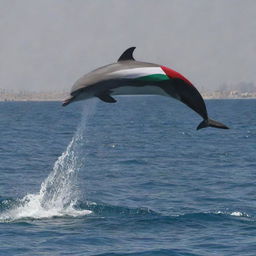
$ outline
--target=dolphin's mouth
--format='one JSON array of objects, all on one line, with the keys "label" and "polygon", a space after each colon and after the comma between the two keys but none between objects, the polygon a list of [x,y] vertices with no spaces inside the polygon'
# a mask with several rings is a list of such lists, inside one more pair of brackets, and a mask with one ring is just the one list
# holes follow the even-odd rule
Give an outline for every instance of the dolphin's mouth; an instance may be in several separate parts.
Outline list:
[{"label": "dolphin's mouth", "polygon": [[69,104],[73,101],[75,97],[73,96],[72,96],[68,98],[63,101],[62,106],[65,106]]}]

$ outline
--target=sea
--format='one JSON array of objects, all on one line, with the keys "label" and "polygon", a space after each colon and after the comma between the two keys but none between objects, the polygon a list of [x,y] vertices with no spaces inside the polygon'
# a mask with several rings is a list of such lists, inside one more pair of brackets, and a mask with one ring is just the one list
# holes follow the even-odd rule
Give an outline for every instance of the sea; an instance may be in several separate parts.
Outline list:
[{"label": "sea", "polygon": [[175,100],[159,96],[136,96],[132,97],[118,97],[116,104],[108,104],[95,99],[73,103],[63,108],[60,102],[0,102],[0,255],[33,255],[144,256],[192,256],[233,255],[256,256],[256,99],[214,100],[206,100],[209,116],[229,126],[229,130],[209,128],[196,131],[197,125],[202,121],[201,117],[186,106]]}]

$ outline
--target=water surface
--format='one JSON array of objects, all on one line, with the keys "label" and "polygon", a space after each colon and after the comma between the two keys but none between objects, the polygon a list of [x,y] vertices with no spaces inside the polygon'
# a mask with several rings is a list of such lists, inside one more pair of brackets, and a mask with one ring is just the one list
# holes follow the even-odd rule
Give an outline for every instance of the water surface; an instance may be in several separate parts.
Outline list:
[{"label": "water surface", "polygon": [[185,106],[171,99],[160,97],[119,97],[117,104],[106,104],[96,100],[72,104],[64,109],[58,102],[0,102],[0,123],[0,255],[180,255],[256,255],[256,238],[255,194],[256,166],[256,100],[207,100],[209,116],[230,126],[230,130],[211,129],[195,130],[201,118]]}]

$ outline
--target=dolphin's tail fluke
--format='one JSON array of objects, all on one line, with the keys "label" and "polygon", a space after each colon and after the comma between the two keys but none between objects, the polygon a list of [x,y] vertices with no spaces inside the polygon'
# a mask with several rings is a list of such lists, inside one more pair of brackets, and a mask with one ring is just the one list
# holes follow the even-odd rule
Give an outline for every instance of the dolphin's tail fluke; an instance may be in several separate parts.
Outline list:
[{"label": "dolphin's tail fluke", "polygon": [[198,125],[197,130],[208,127],[211,127],[223,129],[228,129],[230,128],[225,125],[219,122],[208,118],[209,119],[204,120]]}]

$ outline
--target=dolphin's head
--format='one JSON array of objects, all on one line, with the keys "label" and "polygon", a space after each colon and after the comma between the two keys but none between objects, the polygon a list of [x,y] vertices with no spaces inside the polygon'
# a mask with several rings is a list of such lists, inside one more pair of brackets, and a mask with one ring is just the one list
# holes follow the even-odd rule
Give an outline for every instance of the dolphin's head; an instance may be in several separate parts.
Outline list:
[{"label": "dolphin's head", "polygon": [[65,106],[74,101],[86,100],[94,96],[92,94],[91,92],[90,85],[94,84],[93,83],[91,76],[91,73],[88,73],[77,80],[73,85],[70,93],[70,97],[64,100],[63,102],[63,106]]},{"label": "dolphin's head", "polygon": [[91,91],[90,88],[85,88],[87,87],[83,88],[77,90],[73,92],[72,92],[70,97],[64,100],[62,105],[65,106],[71,103],[71,102],[85,100],[93,97],[94,96]]}]

